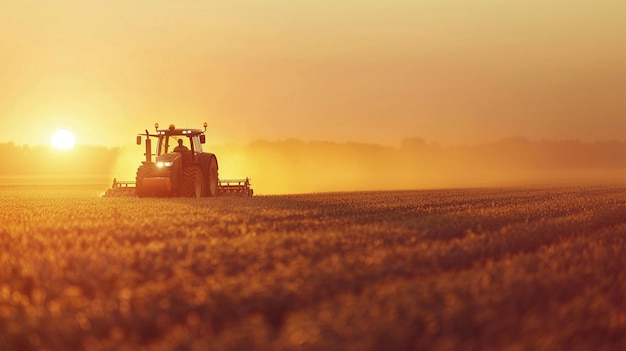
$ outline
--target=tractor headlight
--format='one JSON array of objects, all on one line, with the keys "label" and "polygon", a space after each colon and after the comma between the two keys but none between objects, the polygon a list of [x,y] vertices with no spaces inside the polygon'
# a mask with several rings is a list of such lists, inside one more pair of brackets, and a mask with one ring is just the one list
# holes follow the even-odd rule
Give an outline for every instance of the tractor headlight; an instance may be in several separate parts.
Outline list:
[{"label": "tractor headlight", "polygon": [[167,167],[171,167],[173,164],[173,162],[164,162],[160,161],[156,163],[156,165],[158,168]]}]

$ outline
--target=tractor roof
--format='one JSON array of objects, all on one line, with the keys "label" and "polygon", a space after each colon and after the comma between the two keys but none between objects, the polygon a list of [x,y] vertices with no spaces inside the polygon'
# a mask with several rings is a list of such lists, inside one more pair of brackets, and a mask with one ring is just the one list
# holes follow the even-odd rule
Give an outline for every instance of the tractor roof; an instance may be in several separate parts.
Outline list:
[{"label": "tractor roof", "polygon": [[159,125],[157,122],[155,125],[158,135],[175,135],[190,136],[203,134],[206,129],[206,121],[204,124],[204,130],[200,129],[184,128],[177,128],[172,124],[166,129],[159,129]]},{"label": "tractor roof", "polygon": [[190,136],[202,134],[204,133],[204,131],[199,129],[179,128],[175,128],[173,129],[158,129],[157,132],[158,135],[177,136]]}]

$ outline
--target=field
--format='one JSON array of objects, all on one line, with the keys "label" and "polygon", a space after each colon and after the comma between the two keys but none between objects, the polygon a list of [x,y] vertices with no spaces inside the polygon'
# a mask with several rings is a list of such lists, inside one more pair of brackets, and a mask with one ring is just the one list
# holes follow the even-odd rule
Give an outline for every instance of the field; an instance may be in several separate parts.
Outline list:
[{"label": "field", "polygon": [[98,198],[103,189],[90,186],[1,186],[0,191],[0,350],[505,350],[626,350],[626,187],[516,188],[314,194],[244,198],[172,199]]}]

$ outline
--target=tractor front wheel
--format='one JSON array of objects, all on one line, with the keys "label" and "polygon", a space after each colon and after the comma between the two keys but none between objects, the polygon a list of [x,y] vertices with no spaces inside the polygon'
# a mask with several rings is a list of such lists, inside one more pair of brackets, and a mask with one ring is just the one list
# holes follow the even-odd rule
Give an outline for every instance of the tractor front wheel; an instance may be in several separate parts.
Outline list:
[{"label": "tractor front wheel", "polygon": [[135,185],[136,187],[135,191],[135,195],[139,197],[143,197],[147,195],[146,192],[143,187],[143,181],[147,173],[147,169],[146,166],[141,165],[143,166],[138,167],[136,175]]},{"label": "tractor front wheel", "polygon": [[181,192],[182,196],[187,197],[193,197],[197,198],[201,197],[202,193],[202,172],[200,167],[194,165],[184,168],[183,172],[182,187]]}]

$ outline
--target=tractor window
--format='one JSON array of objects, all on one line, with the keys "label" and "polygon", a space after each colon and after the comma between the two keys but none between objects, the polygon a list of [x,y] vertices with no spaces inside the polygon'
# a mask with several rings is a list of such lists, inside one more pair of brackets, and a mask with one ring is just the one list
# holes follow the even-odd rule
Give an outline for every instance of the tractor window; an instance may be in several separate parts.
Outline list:
[{"label": "tractor window", "polygon": [[193,144],[193,148],[196,154],[197,153],[202,153],[202,146],[200,142],[199,138],[197,135],[192,138]]},{"label": "tractor window", "polygon": [[165,137],[161,136],[160,135],[158,139],[157,150],[157,155],[161,155],[161,154],[166,152],[165,149]]},{"label": "tractor window", "polygon": [[170,136],[169,145],[171,147],[173,152],[179,152],[188,151],[190,146],[188,141],[186,142],[188,138],[181,136]]}]

